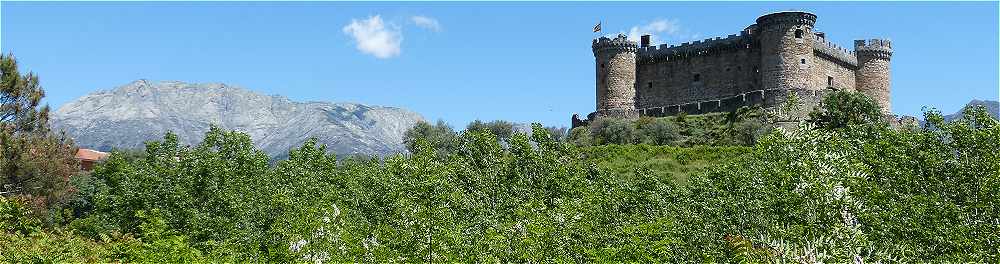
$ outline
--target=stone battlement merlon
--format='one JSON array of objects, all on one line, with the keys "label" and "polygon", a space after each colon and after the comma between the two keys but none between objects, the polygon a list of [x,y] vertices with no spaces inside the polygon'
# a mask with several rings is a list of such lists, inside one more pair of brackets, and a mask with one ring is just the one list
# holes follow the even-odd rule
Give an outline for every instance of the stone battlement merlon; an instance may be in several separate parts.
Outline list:
[{"label": "stone battlement merlon", "polygon": [[843,63],[851,66],[857,69],[858,63],[857,58],[855,53],[826,40],[826,39],[814,35],[813,50],[816,52]]},{"label": "stone battlement merlon", "polygon": [[752,41],[751,36],[745,33],[739,35],[735,34],[729,35],[725,38],[718,37],[690,42],[685,42],[678,45],[671,45],[663,44],[656,46],[642,47],[638,49],[637,56],[640,64],[653,63],[680,57],[685,57],[714,54],[718,52],[752,48]]},{"label": "stone battlement merlon", "polygon": [[601,37],[593,40],[592,49],[595,55],[603,51],[626,51],[635,52],[638,48],[637,43],[633,41],[628,40],[624,34],[620,34],[613,39],[606,37]]},{"label": "stone battlement merlon", "polygon": [[805,24],[810,26],[814,26],[817,18],[817,16],[811,13],[796,11],[788,11],[784,12],[778,12],[765,15],[760,17],[756,20],[756,24],[760,27],[763,27],[780,24]]},{"label": "stone battlement merlon", "polygon": [[891,44],[891,40],[885,39],[872,39],[868,40],[854,40],[855,51],[857,54],[870,56],[881,59],[890,59],[893,53]]}]

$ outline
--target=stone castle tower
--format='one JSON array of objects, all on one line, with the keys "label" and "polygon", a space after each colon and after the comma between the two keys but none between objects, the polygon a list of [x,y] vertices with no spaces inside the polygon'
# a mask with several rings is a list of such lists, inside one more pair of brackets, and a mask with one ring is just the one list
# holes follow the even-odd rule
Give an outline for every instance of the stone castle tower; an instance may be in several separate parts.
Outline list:
[{"label": "stone castle tower", "polygon": [[857,90],[869,96],[878,102],[885,114],[891,114],[890,109],[890,59],[892,55],[891,40],[870,39],[870,41],[860,40],[855,40],[855,49],[859,66],[856,74]]},{"label": "stone castle tower", "polygon": [[[891,41],[881,39],[855,40],[854,50],[844,49],[826,40],[826,34],[815,29],[817,15],[806,12],[780,12],[763,15],[738,34],[675,45],[650,45],[648,36],[643,36],[641,43],[637,43],[620,34],[616,38],[600,37],[592,42],[596,71],[596,111],[587,116],[588,120],[603,117],[631,118],[641,116],[666,116],[683,112],[691,114],[731,111],[743,106],[758,105],[768,108],[781,105],[793,92],[808,111],[819,104],[825,94],[834,90],[859,91],[873,98],[887,115],[891,114],[889,101],[890,87],[889,62],[892,55]],[[574,115],[573,127],[587,123]]]},{"label": "stone castle tower", "polygon": [[630,113],[634,112],[636,92],[635,86],[636,80],[636,53],[637,47],[635,42],[629,41],[622,35],[614,39],[601,38],[593,41],[593,50],[597,66],[597,74],[596,78],[597,96],[596,108],[601,116],[607,116],[628,117]]}]

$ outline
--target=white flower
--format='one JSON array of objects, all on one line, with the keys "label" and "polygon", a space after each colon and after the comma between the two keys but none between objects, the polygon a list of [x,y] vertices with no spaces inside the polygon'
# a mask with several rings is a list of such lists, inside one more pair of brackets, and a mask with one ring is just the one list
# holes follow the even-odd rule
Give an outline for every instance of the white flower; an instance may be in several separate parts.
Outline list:
[{"label": "white flower", "polygon": [[296,252],[300,251],[302,247],[308,243],[309,242],[303,239],[302,239],[300,240],[295,242],[289,243],[291,244],[289,248],[290,251]]}]

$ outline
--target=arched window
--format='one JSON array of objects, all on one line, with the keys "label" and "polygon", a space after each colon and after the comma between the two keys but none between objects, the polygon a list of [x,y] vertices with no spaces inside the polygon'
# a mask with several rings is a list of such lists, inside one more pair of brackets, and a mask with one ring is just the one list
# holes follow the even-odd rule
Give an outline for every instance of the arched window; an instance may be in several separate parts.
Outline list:
[{"label": "arched window", "polygon": [[803,32],[803,30],[799,29],[798,28],[795,32],[795,38],[802,38]]},{"label": "arched window", "polygon": [[697,82],[700,81],[700,74],[695,74],[694,77],[693,81]]}]

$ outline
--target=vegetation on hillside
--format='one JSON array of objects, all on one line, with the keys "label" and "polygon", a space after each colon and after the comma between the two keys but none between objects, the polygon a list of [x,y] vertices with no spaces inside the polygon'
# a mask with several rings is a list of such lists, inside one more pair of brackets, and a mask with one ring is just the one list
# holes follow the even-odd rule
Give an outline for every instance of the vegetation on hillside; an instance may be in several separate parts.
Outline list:
[{"label": "vegetation on hillside", "polygon": [[938,112],[927,112],[927,127],[894,130],[881,122],[866,122],[865,112],[828,104],[820,112],[842,122],[802,122],[797,130],[773,129],[750,138],[733,136],[729,115],[685,116],[629,122],[607,121],[592,132],[575,129],[565,141],[556,140],[547,128],[535,123],[530,133],[495,131],[508,129],[503,122],[480,123],[458,133],[445,124],[421,124],[406,134],[410,154],[378,158],[337,158],[312,141],[290,151],[288,158],[272,165],[246,134],[212,128],[198,146],[182,146],[173,134],[146,144],[145,154],[115,152],[91,173],[72,177],[68,202],[45,204],[48,212],[64,212],[58,216],[35,214],[21,194],[0,196],[0,262],[443,262],[1000,262],[1000,123],[979,108],[969,109],[962,119],[946,124]]}]

